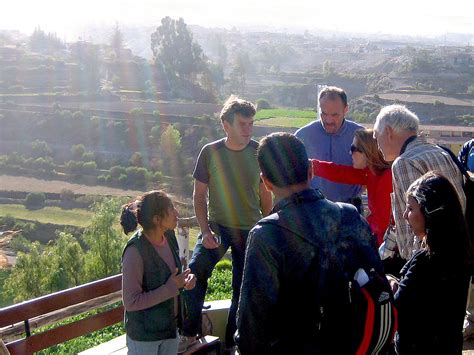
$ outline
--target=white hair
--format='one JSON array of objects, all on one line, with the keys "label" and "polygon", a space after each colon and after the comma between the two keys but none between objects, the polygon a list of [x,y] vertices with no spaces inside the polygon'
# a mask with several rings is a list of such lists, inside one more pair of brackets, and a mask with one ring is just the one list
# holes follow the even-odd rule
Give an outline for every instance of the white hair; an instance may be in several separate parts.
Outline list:
[{"label": "white hair", "polygon": [[376,119],[374,126],[374,130],[381,133],[385,130],[386,126],[390,126],[395,132],[409,131],[414,133],[418,133],[419,129],[419,119],[416,114],[411,111],[402,105],[390,105],[382,108]]}]

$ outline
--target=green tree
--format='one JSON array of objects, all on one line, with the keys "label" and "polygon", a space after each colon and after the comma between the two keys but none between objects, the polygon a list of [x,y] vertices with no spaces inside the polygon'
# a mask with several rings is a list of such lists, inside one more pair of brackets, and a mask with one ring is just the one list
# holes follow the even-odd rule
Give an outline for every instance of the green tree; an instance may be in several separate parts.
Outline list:
[{"label": "green tree", "polygon": [[121,259],[121,255],[125,240],[121,235],[117,228],[118,218],[122,202],[119,199],[109,198],[94,204],[92,210],[94,213],[90,227],[87,228],[83,236],[88,248],[85,258],[85,272],[87,281],[95,280],[116,274],[120,272]]},{"label": "green tree", "polygon": [[45,294],[44,287],[44,280],[48,275],[48,271],[45,267],[43,258],[41,257],[42,253],[42,248],[38,242],[35,242],[30,245],[29,253],[19,252],[17,256],[15,265],[10,275],[5,281],[4,288],[4,292],[7,298],[13,299],[15,303],[29,299],[39,297]]},{"label": "green tree", "polygon": [[132,166],[139,167],[143,167],[143,157],[142,153],[138,152],[134,152],[136,153],[133,153],[130,159],[130,163]]},{"label": "green tree", "polygon": [[74,160],[81,160],[82,157],[86,151],[85,146],[82,144],[76,144],[78,145],[74,145],[71,147],[71,151]]},{"label": "green tree", "polygon": [[234,67],[231,73],[232,89],[235,90],[242,95],[245,95],[246,85],[247,80],[248,76],[254,73],[255,69],[250,59],[248,52],[244,51],[239,51],[236,56],[235,61]]},{"label": "green tree", "polygon": [[329,77],[333,75],[334,73],[334,69],[332,65],[331,61],[327,60],[323,63],[323,74],[325,77]]},{"label": "green tree", "polygon": [[228,51],[224,41],[223,40],[220,35],[216,35],[215,37],[215,41],[217,49],[218,59],[218,64],[221,68],[225,68],[227,64],[228,55]]},{"label": "green tree", "polygon": [[151,179],[151,175],[147,169],[142,167],[131,166],[131,167],[126,168],[126,186],[131,187],[139,189],[146,189],[146,183]]},{"label": "green tree", "polygon": [[219,64],[214,64],[216,63],[209,62],[208,65],[209,71],[204,74],[204,75],[208,75],[209,79],[212,80],[212,85],[215,86],[217,91],[223,86],[225,82],[224,73],[223,67]]},{"label": "green tree", "polygon": [[30,144],[31,151],[31,155],[33,158],[46,157],[51,156],[52,152],[51,148],[49,146],[45,141],[36,140]]},{"label": "green tree", "polygon": [[158,143],[161,136],[161,128],[160,124],[156,124],[158,125],[153,126],[150,132],[151,138],[152,139],[153,139],[155,143],[158,141]]},{"label": "green tree", "polygon": [[271,106],[268,100],[261,98],[263,99],[258,99],[256,103],[257,105],[257,110],[267,109],[271,109]]},{"label": "green tree", "polygon": [[78,242],[71,234],[67,233],[61,232],[56,240],[51,242],[45,247],[41,246],[39,242],[27,243],[26,250],[18,252],[16,263],[10,275],[5,281],[3,297],[12,299],[16,302],[38,297],[74,286],[80,285],[82,279],[84,262],[84,253]]},{"label": "green tree", "polygon": [[161,136],[160,145],[160,150],[167,158],[171,158],[175,154],[180,154],[182,148],[180,131],[173,127],[173,125],[169,125],[163,132]]},{"label": "green tree", "polygon": [[60,193],[60,197],[61,205],[62,208],[72,208],[74,205],[75,199],[75,195],[73,191],[68,189],[62,189]]},{"label": "green tree", "polygon": [[84,41],[80,41],[70,45],[71,49],[71,58],[77,63],[77,67],[74,72],[72,84],[73,89],[90,93],[98,93],[101,86],[101,62],[99,59],[99,51],[98,46]]},{"label": "green tree", "polygon": [[38,192],[32,192],[27,195],[24,203],[26,208],[30,210],[39,209],[43,208],[45,205],[45,198],[46,200],[44,193]]},{"label": "green tree", "polygon": [[125,174],[126,169],[124,167],[120,166],[116,165],[118,166],[115,166],[111,167],[109,172],[111,177],[115,179],[117,179],[121,176],[119,175]]},{"label": "green tree", "polygon": [[84,252],[76,238],[75,239],[71,233],[60,232],[57,239],[51,248],[49,254],[53,257],[49,258],[52,268],[51,292],[74,286],[77,286],[81,284],[84,272]]},{"label": "green tree", "polygon": [[153,53],[155,65],[162,70],[170,84],[178,82],[189,81],[195,83],[198,74],[202,72],[205,67],[205,57],[199,44],[193,41],[192,35],[183,19],[175,20],[169,17],[166,17],[161,20],[161,24],[151,36],[151,48]]},{"label": "green tree", "polygon": [[174,176],[181,176],[181,169],[180,169],[182,160],[181,157],[182,144],[181,141],[181,136],[179,131],[170,124],[163,132],[161,136],[160,143],[160,149],[162,156],[162,160],[167,163],[163,166],[163,170]]},{"label": "green tree", "polygon": [[88,162],[95,161],[96,157],[94,152],[90,151],[86,151],[83,155],[82,153],[82,160],[86,162]]},{"label": "green tree", "polygon": [[123,35],[119,27],[118,23],[116,23],[110,38],[110,45],[114,53],[117,60],[121,60],[121,54],[124,47],[124,42]]},{"label": "green tree", "polygon": [[40,27],[36,27],[29,39],[29,46],[32,51],[43,53],[51,53],[59,49],[65,48],[64,43],[58,38],[56,34],[50,33],[46,34]]}]

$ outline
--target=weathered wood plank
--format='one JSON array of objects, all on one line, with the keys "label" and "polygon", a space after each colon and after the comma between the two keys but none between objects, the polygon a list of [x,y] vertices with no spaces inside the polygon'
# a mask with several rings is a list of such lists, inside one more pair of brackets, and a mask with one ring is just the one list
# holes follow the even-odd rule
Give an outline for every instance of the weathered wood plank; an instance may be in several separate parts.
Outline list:
[{"label": "weathered wood plank", "polygon": [[[40,327],[53,324],[72,316],[73,316],[101,307],[109,305],[121,300],[121,290],[113,293],[88,301],[46,314],[30,319],[29,323],[31,331]],[[0,338],[7,342],[13,341],[23,336],[25,332],[24,323],[20,322],[11,326],[5,327],[0,329]]]},{"label": "weathered wood plank", "polygon": [[95,298],[119,291],[121,287],[122,274],[114,276],[58,292],[4,308],[0,309],[0,328],[7,326],[57,310]]},{"label": "weathered wood plank", "polygon": [[122,320],[124,311],[123,306],[120,306],[111,310],[68,324],[52,329],[44,333],[36,334],[26,338],[7,344],[8,349],[12,355],[17,354],[31,354],[35,352],[69,340],[88,333],[101,329],[119,322]]}]

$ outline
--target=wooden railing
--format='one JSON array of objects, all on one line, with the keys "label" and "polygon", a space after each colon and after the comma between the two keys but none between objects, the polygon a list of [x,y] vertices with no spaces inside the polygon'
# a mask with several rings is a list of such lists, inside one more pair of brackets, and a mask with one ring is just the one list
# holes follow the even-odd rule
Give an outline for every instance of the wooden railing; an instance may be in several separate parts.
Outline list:
[{"label": "wooden railing", "polygon": [[[120,274],[103,279],[24,302],[0,309],[0,338],[6,345],[11,354],[29,354],[109,326],[117,323],[123,320],[124,309],[121,304],[111,309],[83,319],[34,334],[32,334],[33,330],[56,323],[72,316],[116,303],[121,300],[122,275]],[[189,228],[198,225],[194,216],[190,218],[181,219],[179,223],[177,237],[180,248],[180,255],[185,263],[189,256]]]},{"label": "wooden railing", "polygon": [[[116,302],[121,299],[121,286],[122,274],[114,276],[48,295],[4,308],[0,309],[0,338],[7,342],[6,346],[11,354],[29,354],[106,327],[122,321],[124,309],[122,305],[80,320],[35,334],[31,334],[32,330],[37,328],[55,323],[66,318]],[[20,339],[9,341],[8,339],[16,338],[25,335]]]}]

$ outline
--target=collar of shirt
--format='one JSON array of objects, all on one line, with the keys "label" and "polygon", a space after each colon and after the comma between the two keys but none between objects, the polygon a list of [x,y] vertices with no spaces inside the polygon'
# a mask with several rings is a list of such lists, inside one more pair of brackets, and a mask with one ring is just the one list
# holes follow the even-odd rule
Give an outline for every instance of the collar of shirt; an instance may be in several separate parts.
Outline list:
[{"label": "collar of shirt", "polygon": [[299,204],[310,201],[322,199],[324,198],[323,194],[317,189],[310,188],[293,194],[286,198],[281,200],[276,204],[272,210],[272,213],[274,213],[285,208],[291,204]]},{"label": "collar of shirt", "polygon": [[401,149],[400,154],[401,156],[404,153],[409,143],[410,143],[415,140],[418,136],[414,135],[414,136],[409,137],[404,143]]}]

